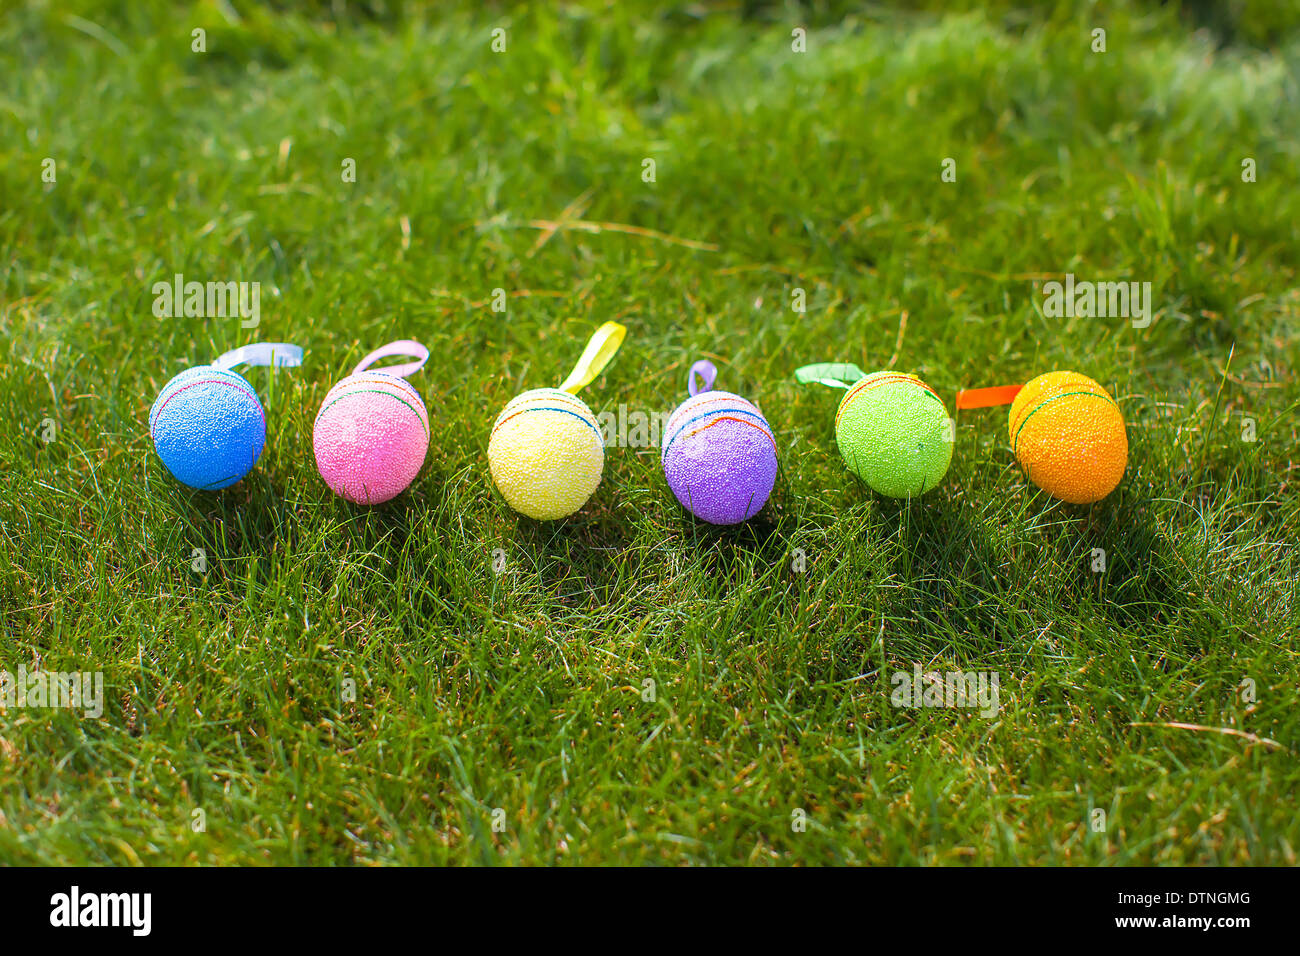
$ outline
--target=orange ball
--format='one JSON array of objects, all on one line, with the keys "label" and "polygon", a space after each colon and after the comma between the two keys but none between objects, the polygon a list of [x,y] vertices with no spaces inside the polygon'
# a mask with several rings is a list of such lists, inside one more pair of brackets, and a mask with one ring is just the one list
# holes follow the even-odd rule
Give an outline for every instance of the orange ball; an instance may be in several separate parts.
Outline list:
[{"label": "orange ball", "polygon": [[1128,445],[1123,415],[1107,390],[1090,378],[1075,372],[1057,371],[1037,376],[1022,388],[1012,404],[1009,416],[1009,436],[1014,454],[1030,480],[1051,495],[1069,503],[1086,504],[1102,499],[1118,485],[1126,468]]}]

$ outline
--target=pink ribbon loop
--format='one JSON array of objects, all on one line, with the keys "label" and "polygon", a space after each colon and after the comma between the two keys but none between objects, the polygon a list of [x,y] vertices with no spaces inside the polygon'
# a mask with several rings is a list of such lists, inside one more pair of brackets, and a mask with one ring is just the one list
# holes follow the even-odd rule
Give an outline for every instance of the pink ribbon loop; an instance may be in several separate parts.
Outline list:
[{"label": "pink ribbon loop", "polygon": [[[711,390],[718,374],[716,367],[709,360],[701,360],[693,364],[689,372],[688,389],[691,396]],[[698,374],[704,385],[698,388],[696,379]]]},{"label": "pink ribbon loop", "polygon": [[399,340],[387,344],[368,354],[355,368],[353,374],[361,373],[378,360],[386,357],[400,355],[417,357],[418,361],[379,368],[374,371],[402,378],[407,377],[422,368],[428,360],[429,350],[419,343],[412,340]]}]

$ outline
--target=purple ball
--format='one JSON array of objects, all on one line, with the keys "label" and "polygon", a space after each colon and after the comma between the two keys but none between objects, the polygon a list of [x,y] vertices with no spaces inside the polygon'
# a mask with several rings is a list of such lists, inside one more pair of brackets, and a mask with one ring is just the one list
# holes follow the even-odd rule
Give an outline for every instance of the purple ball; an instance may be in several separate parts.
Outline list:
[{"label": "purple ball", "polygon": [[697,517],[713,524],[728,525],[747,520],[763,507],[773,488],[777,471],[776,444],[769,424],[754,405],[732,393],[706,390],[684,401],[669,418],[662,447],[663,467],[668,482],[679,502]]}]

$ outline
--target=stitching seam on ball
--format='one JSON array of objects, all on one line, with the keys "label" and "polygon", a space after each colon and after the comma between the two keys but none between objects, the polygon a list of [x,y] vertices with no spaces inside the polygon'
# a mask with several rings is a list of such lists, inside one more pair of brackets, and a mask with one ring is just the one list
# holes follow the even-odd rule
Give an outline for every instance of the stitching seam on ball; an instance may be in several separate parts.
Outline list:
[{"label": "stitching seam on ball", "polygon": [[[714,408],[688,418],[679,425],[675,424],[678,416],[674,415],[669,421],[667,428],[670,437],[668,442],[669,446],[680,431],[692,423],[715,415],[732,413],[748,415],[770,431],[770,425],[762,415],[752,405],[748,408],[737,407],[727,408]],[[695,407],[688,411],[697,411]]]},{"label": "stitching seam on ball", "polygon": [[234,388],[251,398],[259,410],[265,428],[265,415],[257,396],[237,383],[224,379],[206,379],[201,381],[188,383],[173,391],[158,409],[151,430],[151,438],[155,438],[154,430],[167,404],[174,396],[191,387],[202,384],[220,384]]},{"label": "stitching seam on ball", "polygon": [[575,408],[581,408],[586,406],[577,396],[556,389],[536,389],[517,396],[507,403],[506,408],[519,405],[525,405],[535,402],[544,401],[559,402],[567,404]]},{"label": "stitching seam on ball", "polygon": [[358,385],[365,384],[396,386],[403,390],[418,402],[419,394],[413,386],[403,380],[389,376],[364,378],[353,377],[337,384],[327,394],[326,398],[335,391],[349,390]]},{"label": "stitching seam on ball", "polygon": [[854,387],[843,399],[836,415],[835,425],[838,426],[845,410],[858,395],[881,385],[897,383],[906,383],[914,385],[933,398],[946,410],[941,397],[928,385],[912,376],[900,373],[890,376],[873,379],[869,377]]},{"label": "stitching seam on ball", "polygon": [[595,432],[603,441],[603,437],[593,422],[584,416],[568,409],[553,407],[530,407],[518,411],[497,423],[493,430],[493,435],[507,422],[520,415],[535,411],[555,411],[570,415],[580,420]]},{"label": "stitching seam on ball", "polygon": [[671,432],[675,422],[683,413],[690,414],[695,412],[704,407],[715,404],[723,404],[736,401],[736,397],[732,395],[711,395],[707,393],[703,393],[690,399],[675,411],[668,421],[667,428]]},{"label": "stitching seam on ball", "polygon": [[1074,396],[1088,396],[1101,399],[1113,405],[1118,411],[1118,406],[1108,395],[1092,391],[1077,391],[1057,394],[1041,401],[1029,411],[1017,426],[1012,445],[1013,455],[1017,453],[1019,436],[1028,420],[1041,409],[1047,405],[1059,399]]},{"label": "stitching seam on ball", "polygon": [[423,417],[413,405],[401,397],[390,392],[379,389],[358,389],[350,390],[344,395],[340,395],[321,409],[315,422],[319,422],[321,416],[334,404],[350,396],[365,392],[380,394],[393,398],[413,411],[424,426],[427,440],[430,435],[429,428]]},{"label": "stitching seam on ball", "polygon": [[681,427],[670,439],[662,454],[666,457],[674,441],[681,437],[686,428],[693,422],[716,415],[716,419],[690,432],[687,437],[697,434],[723,421],[735,421],[753,428],[764,434],[772,444],[774,452],[776,448],[774,438],[768,429],[755,422],[740,418],[733,417],[727,413],[732,412],[757,418],[753,414],[740,409],[715,410],[690,420]]},{"label": "stitching seam on ball", "polygon": [[553,392],[556,394],[537,394],[525,399],[519,396],[509,402],[498,417],[493,427],[494,431],[505,419],[507,413],[514,412],[509,417],[520,412],[530,410],[536,407],[533,403],[540,402],[549,402],[558,403],[578,414],[589,413],[589,409],[577,397],[554,390],[537,390]]}]

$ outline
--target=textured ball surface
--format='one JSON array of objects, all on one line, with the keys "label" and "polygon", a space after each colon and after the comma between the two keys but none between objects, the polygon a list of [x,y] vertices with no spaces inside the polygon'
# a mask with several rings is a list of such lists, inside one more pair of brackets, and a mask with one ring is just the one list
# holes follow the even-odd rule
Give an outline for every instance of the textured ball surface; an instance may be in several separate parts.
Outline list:
[{"label": "textured ball surface", "polygon": [[747,520],[761,509],[771,493],[777,473],[776,445],[770,426],[756,406],[735,394],[719,391],[706,391],[687,399],[669,418],[661,448],[666,479],[678,501],[698,518],[714,524],[727,525]]},{"label": "textured ball surface", "polygon": [[889,371],[879,371],[864,377],[847,392],[838,409],[836,421],[836,437],[840,452],[848,466],[876,492],[890,497],[901,498],[920,495],[936,486],[949,468],[954,447],[947,411],[938,395],[917,377]]},{"label": "textured ball surface", "polygon": [[568,392],[552,388],[529,390],[507,404],[494,424],[488,447],[489,470],[499,491],[514,510],[537,520],[552,520],[569,516],[581,508],[599,485],[603,468],[603,440],[597,420],[586,404]]},{"label": "textured ball surface", "polygon": [[1077,504],[1092,503],[1106,496],[1118,485],[1126,469],[1128,446],[1123,416],[1110,394],[1093,379],[1075,372],[1056,371],[1035,377],[1018,394],[1009,412],[1009,437],[1017,460],[1033,483],[1060,500]]},{"label": "textured ball surface", "polygon": [[324,399],[314,425],[314,450],[319,473],[333,492],[356,504],[378,504],[392,499],[411,484],[424,463],[429,441],[429,423],[426,409],[417,391],[403,379],[382,372],[368,371],[348,376],[333,387]]},{"label": "textured ball surface", "polygon": [[198,366],[178,374],[163,387],[150,411],[150,431],[159,457],[177,480],[193,488],[208,490],[224,488],[242,479],[258,460],[265,443],[265,418],[263,408],[252,386],[237,373],[209,366]]}]

